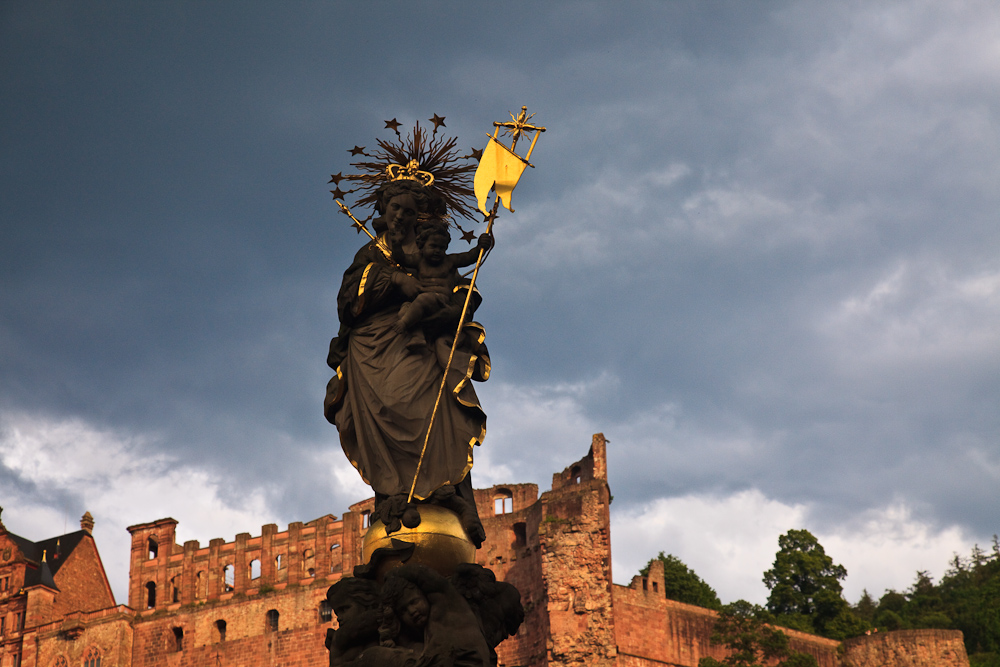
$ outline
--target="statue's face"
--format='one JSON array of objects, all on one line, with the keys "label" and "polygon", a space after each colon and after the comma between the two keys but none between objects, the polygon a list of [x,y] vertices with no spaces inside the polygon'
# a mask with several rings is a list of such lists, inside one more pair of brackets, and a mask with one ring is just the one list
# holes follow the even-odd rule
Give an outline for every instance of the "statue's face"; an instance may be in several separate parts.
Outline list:
[{"label": "statue's face", "polygon": [[384,216],[387,225],[390,232],[400,233],[404,236],[408,235],[413,229],[417,218],[417,208],[416,203],[412,195],[408,194],[401,194],[394,197],[388,202]]},{"label": "statue's face", "polygon": [[448,245],[444,240],[435,236],[433,236],[426,240],[424,247],[422,251],[424,259],[432,266],[438,266],[443,262],[447,255],[447,251]]},{"label": "statue's face", "polygon": [[404,594],[400,600],[397,609],[400,619],[405,625],[416,628],[421,628],[425,626],[428,620],[429,608],[429,604],[425,596],[418,590],[414,588],[409,588]]}]

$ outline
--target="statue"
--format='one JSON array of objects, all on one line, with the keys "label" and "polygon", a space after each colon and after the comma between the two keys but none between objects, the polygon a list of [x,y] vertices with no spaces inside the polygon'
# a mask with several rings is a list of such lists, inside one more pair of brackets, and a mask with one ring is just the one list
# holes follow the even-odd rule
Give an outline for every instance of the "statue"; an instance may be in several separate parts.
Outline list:
[{"label": "statue", "polygon": [[[327,362],[335,372],[327,387],[323,414],[337,427],[344,453],[375,493],[375,507],[362,549],[364,563],[355,568],[354,577],[334,584],[327,594],[340,626],[327,637],[331,667],[410,667],[431,664],[483,667],[496,663],[495,647],[518,628],[524,617],[518,591],[471,561],[486,536],[476,508],[471,479],[473,449],[485,439],[486,417],[471,382],[488,380],[491,365],[483,326],[471,319],[482,300],[474,285],[482,262],[493,246],[492,227],[501,201],[510,211],[510,195],[541,131],[523,108],[511,123],[494,123],[495,131],[485,150],[458,157],[454,139],[436,138],[444,119],[435,115],[430,139],[418,125],[404,141],[395,119],[386,122],[399,141],[378,141],[379,149],[370,154],[358,145],[349,152],[369,159],[351,164],[365,173],[332,177],[334,199],[356,228],[370,236],[344,274],[337,301],[340,329],[331,342]],[[473,209],[466,202],[475,196],[489,226],[473,249],[448,255],[452,226],[470,244],[477,236],[461,227],[454,216],[472,217]],[[361,193],[354,206],[373,205],[374,214],[361,222],[342,201],[349,193]],[[520,136],[536,132],[526,158],[512,151]],[[513,138],[510,149],[498,141],[497,132],[502,126]],[[486,211],[485,202],[491,189],[497,192],[491,212]],[[458,269],[475,264],[474,269],[462,277]],[[341,191],[342,180],[358,185]],[[480,165],[461,163],[470,158],[480,159]]]}]

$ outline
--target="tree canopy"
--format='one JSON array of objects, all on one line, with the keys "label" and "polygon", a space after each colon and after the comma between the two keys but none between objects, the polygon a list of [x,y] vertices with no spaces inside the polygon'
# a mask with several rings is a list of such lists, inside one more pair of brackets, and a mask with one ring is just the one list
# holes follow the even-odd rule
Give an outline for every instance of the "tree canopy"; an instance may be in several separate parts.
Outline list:
[{"label": "tree canopy", "polygon": [[790,650],[788,635],[769,624],[774,622],[774,618],[763,608],[742,599],[722,607],[714,626],[710,641],[714,645],[724,645],[731,651],[721,662],[711,657],[702,658],[699,662],[699,667],[762,667],[766,664],[778,667],[818,667],[813,655]]},{"label": "tree canopy", "polygon": [[848,573],[843,566],[835,563],[815,537],[808,530],[791,530],[779,538],[779,548],[772,568],[764,573],[763,581],[770,590],[766,608],[775,615],[779,624],[836,639],[842,639],[862,633],[868,626],[851,611],[850,606],[842,595],[841,581]]},{"label": "tree canopy", "polygon": [[671,554],[665,554],[661,551],[657,557],[651,560],[640,572],[643,576],[647,576],[653,563],[658,560],[663,563],[664,575],[664,586],[665,598],[717,610],[721,608],[721,603],[714,589],[701,579],[697,574],[678,558]]}]

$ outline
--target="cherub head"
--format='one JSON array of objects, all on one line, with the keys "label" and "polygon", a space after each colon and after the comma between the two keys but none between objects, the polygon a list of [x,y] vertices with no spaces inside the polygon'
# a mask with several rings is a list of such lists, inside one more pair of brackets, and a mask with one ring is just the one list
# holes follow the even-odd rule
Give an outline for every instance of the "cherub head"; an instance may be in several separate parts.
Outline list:
[{"label": "cherub head", "polygon": [[340,625],[349,624],[360,619],[362,615],[377,608],[379,601],[377,585],[372,581],[355,577],[346,577],[333,584],[327,591],[327,600],[337,617]]},{"label": "cherub head", "polygon": [[416,239],[422,258],[432,266],[437,266],[441,264],[447,255],[447,250],[450,243],[450,235],[446,227],[441,224],[426,224],[421,227]]}]

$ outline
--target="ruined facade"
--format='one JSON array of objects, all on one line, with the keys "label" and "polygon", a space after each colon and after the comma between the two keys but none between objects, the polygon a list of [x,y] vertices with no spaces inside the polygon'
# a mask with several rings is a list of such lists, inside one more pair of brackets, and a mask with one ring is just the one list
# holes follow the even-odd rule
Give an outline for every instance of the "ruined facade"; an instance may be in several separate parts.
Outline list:
[{"label": "ruined facade", "polygon": [[[37,543],[0,531],[0,667],[316,667],[327,664],[324,634],[336,621],[325,601],[326,589],[360,563],[361,543],[373,506],[373,498],[352,505],[340,519],[330,514],[306,523],[291,523],[285,531],[270,523],[256,537],[243,532],[232,542],[214,538],[205,548],[197,541],[175,544],[176,521],[169,518],[129,527],[132,536],[128,604],[115,606],[90,530],[94,522],[86,515],[80,531]],[[665,599],[662,565],[655,561],[647,576],[636,576],[628,587],[612,584],[606,441],[597,433],[587,456],[553,476],[551,489],[541,494],[535,484],[500,485],[476,491],[476,500],[488,536],[476,560],[519,589],[527,616],[519,632],[498,647],[500,666],[696,667],[701,656],[724,657],[724,649],[708,644],[715,612]],[[788,629],[794,648],[814,655],[822,667],[966,667],[968,663],[959,631],[884,633],[840,643]]]}]

